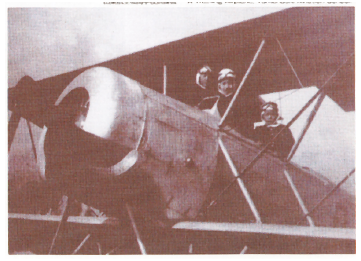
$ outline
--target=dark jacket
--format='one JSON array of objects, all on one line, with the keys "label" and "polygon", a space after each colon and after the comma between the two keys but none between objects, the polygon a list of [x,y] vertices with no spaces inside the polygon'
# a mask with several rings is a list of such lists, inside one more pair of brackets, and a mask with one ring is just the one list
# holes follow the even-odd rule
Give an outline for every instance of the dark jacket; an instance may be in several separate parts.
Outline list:
[{"label": "dark jacket", "polygon": [[191,86],[187,93],[186,103],[190,105],[191,106],[196,106],[206,97],[211,96],[210,92],[208,89],[204,89],[198,85],[196,84],[195,84]]},{"label": "dark jacket", "polygon": [[[282,132],[276,139],[268,148],[270,150],[276,153],[278,157],[282,159],[286,159],[292,148],[295,142],[292,133],[289,128],[285,128]],[[281,124],[275,127],[269,127],[265,125],[261,126],[255,128],[254,133],[254,140],[257,142],[261,142],[265,146],[276,134],[280,132],[280,131],[285,125]]]},{"label": "dark jacket", "polygon": [[[239,132],[246,137],[250,138],[253,132],[253,119],[251,114],[249,113],[253,111],[253,108],[249,107],[249,103],[242,102],[242,99],[237,99],[233,105],[228,115],[227,115],[223,124],[224,126],[228,126],[233,129]],[[218,95],[207,97],[200,102],[197,107],[201,110],[211,109],[217,100],[219,100],[217,105],[218,111],[221,117],[223,116],[229,105],[231,101],[233,96],[231,95],[227,97],[218,94]]]}]

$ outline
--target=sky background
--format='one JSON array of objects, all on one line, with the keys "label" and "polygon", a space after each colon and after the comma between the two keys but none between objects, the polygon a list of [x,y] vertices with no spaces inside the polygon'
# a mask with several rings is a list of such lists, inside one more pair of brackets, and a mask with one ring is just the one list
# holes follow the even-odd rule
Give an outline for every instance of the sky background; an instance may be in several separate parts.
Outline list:
[{"label": "sky background", "polygon": [[283,9],[279,7],[250,8],[213,7],[191,8],[182,7],[178,8],[167,7],[153,8],[128,8],[14,8],[8,10],[8,46],[9,86],[14,86],[21,77],[27,74],[37,80],[108,60],[200,33],[246,20]]},{"label": "sky background", "polygon": [[[281,7],[240,7],[236,8],[232,7],[173,8],[169,7],[151,8],[131,8],[83,8],[79,9],[55,8],[14,8],[8,9],[8,87],[14,86],[23,75],[28,75],[37,80],[52,76],[149,48],[165,43],[260,16],[281,10]],[[335,183],[355,167],[355,112],[346,113],[327,96],[316,118],[298,151],[294,157],[294,162],[302,166],[307,166],[324,175]],[[318,89],[314,87],[300,90],[286,97],[281,101],[282,115],[286,124]],[[296,139],[305,122],[309,109],[291,129]],[[22,135],[28,136],[26,124],[23,120],[19,125],[18,138]],[[265,100],[274,100],[288,93],[266,95]],[[349,191],[354,192],[350,184],[354,184],[354,177],[345,186]],[[34,127],[35,140],[38,139],[40,131]],[[31,144],[29,138],[27,150],[31,153]]]},{"label": "sky background", "polygon": [[[304,167],[308,167],[327,177],[332,182],[337,183],[355,167],[355,111],[346,112],[327,96],[326,96],[313,121],[292,160],[294,162]],[[308,87],[300,89],[287,91],[279,93],[274,93],[261,96],[265,101],[273,101],[277,103],[280,109],[280,113],[284,119],[282,123],[287,124],[319,89],[316,87]],[[300,135],[313,108],[317,101],[316,99],[311,105],[290,128],[296,141]],[[355,174],[343,185],[344,189],[354,194]]]}]

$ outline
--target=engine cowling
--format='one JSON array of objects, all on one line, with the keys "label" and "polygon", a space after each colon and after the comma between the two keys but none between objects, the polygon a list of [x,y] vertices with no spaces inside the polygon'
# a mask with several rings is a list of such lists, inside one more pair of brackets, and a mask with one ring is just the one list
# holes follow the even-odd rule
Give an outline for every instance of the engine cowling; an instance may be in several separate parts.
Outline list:
[{"label": "engine cowling", "polygon": [[[57,101],[53,116],[43,133],[40,145],[43,156],[39,156],[45,178],[69,186],[76,184],[79,188],[85,183],[90,184],[93,194],[97,185],[117,197],[125,191],[143,189],[148,186],[155,189],[160,195],[158,205],[168,219],[187,219],[196,217],[204,202],[212,182],[217,160],[218,142],[218,132],[195,120],[191,113],[199,113],[198,117],[202,116],[202,112],[188,108],[184,111],[179,106],[187,106],[151,90],[128,78],[107,68],[98,67],[87,70],[74,79],[66,88]],[[133,186],[141,179],[140,186]],[[185,111],[190,111],[189,116]]]}]

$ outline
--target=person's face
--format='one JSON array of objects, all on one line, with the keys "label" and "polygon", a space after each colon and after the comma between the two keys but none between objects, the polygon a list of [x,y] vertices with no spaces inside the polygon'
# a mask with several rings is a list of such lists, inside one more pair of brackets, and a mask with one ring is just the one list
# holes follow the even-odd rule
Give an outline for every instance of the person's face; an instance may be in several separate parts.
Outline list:
[{"label": "person's face", "polygon": [[225,79],[218,83],[218,88],[219,92],[225,96],[229,96],[229,95],[233,94],[235,87],[235,82],[233,78],[228,78],[230,79]]},{"label": "person's face", "polygon": [[207,73],[200,73],[199,80],[200,85],[204,86],[202,87],[207,87],[207,84],[209,76]]},{"label": "person's face", "polygon": [[277,117],[277,114],[275,112],[271,111],[267,111],[263,114],[263,118],[266,124],[269,125],[267,124],[272,124],[276,121]]}]

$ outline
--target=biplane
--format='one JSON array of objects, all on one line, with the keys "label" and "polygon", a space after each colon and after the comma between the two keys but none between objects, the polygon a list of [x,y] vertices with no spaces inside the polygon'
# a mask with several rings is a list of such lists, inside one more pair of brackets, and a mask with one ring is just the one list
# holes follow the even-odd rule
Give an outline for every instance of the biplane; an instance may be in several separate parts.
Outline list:
[{"label": "biplane", "polygon": [[[11,113],[8,125],[9,155],[9,253],[27,251],[37,254],[133,254],[270,253],[355,253],[356,236],[355,227],[355,195],[339,187],[356,172],[352,169],[340,182],[336,183],[291,161],[324,98],[328,96],[345,111],[355,111],[355,52],[354,7],[318,7],[314,8],[293,8],[207,32],[62,74],[36,81],[26,75],[13,87],[8,89],[8,108]],[[286,125],[291,126],[308,107],[314,106],[303,129],[287,159],[280,159],[265,147],[259,147],[246,132],[240,132],[227,125],[227,113],[221,119],[187,104],[196,70],[205,64],[215,69],[230,68],[243,77],[229,107],[230,112],[234,103],[241,103],[242,117],[253,123],[260,120],[259,97],[263,94],[316,86],[319,90]],[[20,188],[11,183],[23,171],[37,172],[42,181],[28,183]],[[81,203],[106,215],[77,216]],[[23,146],[24,140],[28,147],[20,157],[12,155],[14,145]],[[25,133],[19,133],[18,125],[26,123],[29,130]],[[32,162],[24,169],[16,166],[26,163],[26,157]],[[62,197],[64,206],[57,211],[56,206]]]}]

